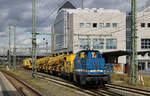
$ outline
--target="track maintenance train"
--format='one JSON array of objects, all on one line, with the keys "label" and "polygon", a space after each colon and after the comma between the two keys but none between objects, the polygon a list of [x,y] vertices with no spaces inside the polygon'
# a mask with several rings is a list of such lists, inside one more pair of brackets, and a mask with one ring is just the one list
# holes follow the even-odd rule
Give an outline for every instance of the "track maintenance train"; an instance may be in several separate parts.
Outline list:
[{"label": "track maintenance train", "polygon": [[[37,69],[38,71],[47,72],[50,74],[56,75],[59,76],[69,79],[81,85],[88,85],[105,86],[110,80],[110,68],[111,66],[106,64],[104,59],[99,51],[95,50],[85,50],[81,51],[77,52],[79,53],[67,55],[65,54],[53,57],[46,57],[38,59],[37,58],[36,64],[37,62]],[[29,59],[24,60],[24,67],[29,68],[29,69],[32,68],[32,60],[31,58]]]}]

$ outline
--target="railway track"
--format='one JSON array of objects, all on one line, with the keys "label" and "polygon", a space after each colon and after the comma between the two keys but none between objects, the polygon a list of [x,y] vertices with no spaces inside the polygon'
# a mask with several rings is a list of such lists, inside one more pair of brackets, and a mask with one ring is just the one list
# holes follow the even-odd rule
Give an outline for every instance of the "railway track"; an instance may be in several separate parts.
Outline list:
[{"label": "railway track", "polygon": [[9,72],[1,70],[1,71],[12,84],[17,90],[20,95],[21,96],[45,96],[43,95],[35,89],[25,82],[17,77],[13,74]]},{"label": "railway track", "polygon": [[138,88],[133,87],[125,86],[114,84],[106,84],[106,89],[94,89],[96,90],[83,89],[79,87],[75,84],[71,82],[67,81],[63,79],[56,78],[53,76],[48,76],[47,74],[39,73],[38,72],[38,76],[41,78],[46,79],[57,84],[61,84],[60,85],[75,89],[84,93],[87,94],[94,96],[134,96],[132,95],[137,96],[150,96],[150,91],[148,90],[146,90]]},{"label": "railway track", "polygon": [[52,82],[59,85],[64,86],[69,88],[74,89],[80,92],[80,93],[89,95],[94,96],[98,96],[98,95],[91,91],[87,90],[85,90],[74,85],[70,82],[65,80],[59,79],[52,76],[48,76],[44,74],[38,73],[37,76],[38,77],[42,79],[44,79]]},{"label": "railway track", "polygon": [[124,96],[122,95],[121,95],[112,91],[110,91],[106,89],[88,89],[80,88],[80,86],[76,84],[75,84],[72,82],[67,81],[60,78],[54,77],[55,76],[50,76],[46,74],[40,73],[39,73],[36,75],[40,78],[53,82],[57,84],[71,88],[76,90],[80,92],[81,93],[86,94],[92,96]]},{"label": "railway track", "polygon": [[[134,96],[132,95],[137,96],[150,96],[150,92],[149,90],[145,90],[137,88],[125,86],[114,84],[106,84],[106,89],[89,89],[81,88],[81,87],[77,85],[72,82],[68,81],[58,77],[53,76],[46,74],[37,72],[37,77],[41,78],[54,83],[58,85],[64,86],[69,88],[74,89],[78,92],[82,94],[85,94],[87,96]],[[21,94],[22,92],[22,96],[29,96],[27,95],[25,94],[27,93],[34,93],[34,95],[29,95],[32,96],[44,96],[42,95],[33,88],[32,87],[27,85],[26,83],[21,80],[17,80],[19,79],[13,74],[5,71],[3,71],[3,73],[13,78],[22,84],[23,84],[22,86],[18,88],[19,87],[15,88],[18,89],[18,92],[19,90]],[[25,89],[27,89],[30,91],[28,92],[26,92]],[[25,88],[24,87],[25,85]]]},{"label": "railway track", "polygon": [[[138,88],[126,86],[124,86],[116,84],[107,84],[106,87],[110,89],[110,88],[113,89],[119,90],[123,93],[127,93],[129,95],[127,96],[131,95],[134,96],[132,95],[139,96],[150,96],[150,90],[146,90]],[[119,92],[118,91],[118,93],[119,93]]]}]

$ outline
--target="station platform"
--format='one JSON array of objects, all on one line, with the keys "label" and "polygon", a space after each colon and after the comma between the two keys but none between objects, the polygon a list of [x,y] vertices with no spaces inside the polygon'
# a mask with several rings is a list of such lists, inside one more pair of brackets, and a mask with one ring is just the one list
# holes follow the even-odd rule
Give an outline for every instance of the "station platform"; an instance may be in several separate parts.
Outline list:
[{"label": "station platform", "polygon": [[0,96],[21,96],[19,95],[18,95],[17,91],[13,86],[7,79],[1,71],[0,74]]}]

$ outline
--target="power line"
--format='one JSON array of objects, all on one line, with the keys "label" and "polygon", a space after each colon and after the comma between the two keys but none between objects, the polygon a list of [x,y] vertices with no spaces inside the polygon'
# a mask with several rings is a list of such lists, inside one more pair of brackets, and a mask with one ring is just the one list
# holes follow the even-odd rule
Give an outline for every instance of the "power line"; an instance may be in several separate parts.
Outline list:
[{"label": "power line", "polygon": [[52,9],[52,11],[48,14],[46,18],[47,18],[49,19],[45,19],[43,23],[40,24],[40,26],[46,24],[47,22],[51,22],[49,21],[51,16],[54,15],[54,14],[57,10],[66,0],[62,1],[59,5],[60,6],[55,7],[57,8]]},{"label": "power line", "polygon": [[[42,26],[44,22],[44,25],[46,20],[46,24],[48,20],[50,23],[49,19],[50,15],[52,15],[55,11],[56,9],[57,8],[53,8],[50,12],[49,9],[51,9],[46,6],[48,5],[44,5],[48,8],[48,13],[47,11],[48,14],[42,24],[41,22],[39,26]],[[61,0],[56,1],[58,2],[59,1],[60,3]],[[64,2],[64,1],[63,0],[63,2]],[[54,9],[54,12],[53,11]]]}]

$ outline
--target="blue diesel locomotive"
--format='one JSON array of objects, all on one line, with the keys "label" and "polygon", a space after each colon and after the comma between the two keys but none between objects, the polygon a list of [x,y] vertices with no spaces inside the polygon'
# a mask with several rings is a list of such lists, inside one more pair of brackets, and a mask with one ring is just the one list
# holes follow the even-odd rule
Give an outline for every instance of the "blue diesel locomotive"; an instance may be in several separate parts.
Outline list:
[{"label": "blue diesel locomotive", "polygon": [[102,55],[99,51],[93,50],[84,50],[82,51],[81,51],[77,53],[75,58],[74,61],[74,70],[73,77],[74,81],[80,83],[80,85],[96,85],[105,86],[105,84],[110,82],[110,78],[111,66],[106,64],[105,61],[105,60],[102,56]]}]

